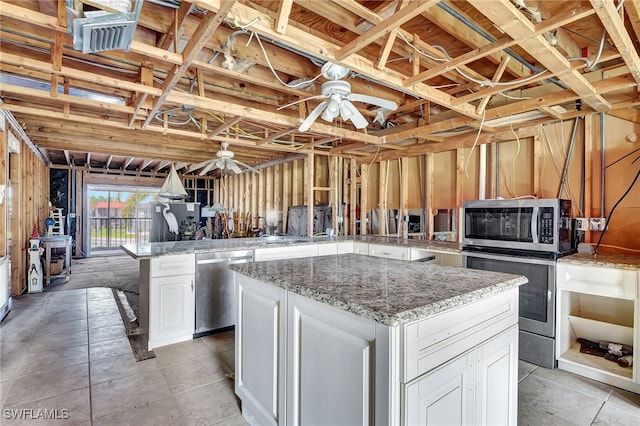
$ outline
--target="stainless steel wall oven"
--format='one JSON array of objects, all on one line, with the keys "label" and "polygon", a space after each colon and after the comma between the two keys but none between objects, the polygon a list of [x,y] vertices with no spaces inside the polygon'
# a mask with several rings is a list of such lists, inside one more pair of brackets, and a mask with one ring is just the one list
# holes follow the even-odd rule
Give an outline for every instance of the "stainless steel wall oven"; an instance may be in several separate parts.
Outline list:
[{"label": "stainless steel wall oven", "polygon": [[570,201],[553,199],[549,200],[486,200],[464,202],[463,266],[468,268],[516,274],[526,276],[529,282],[519,288],[519,349],[520,359],[548,368],[555,368],[555,310],[556,288],[556,259],[571,252]]}]

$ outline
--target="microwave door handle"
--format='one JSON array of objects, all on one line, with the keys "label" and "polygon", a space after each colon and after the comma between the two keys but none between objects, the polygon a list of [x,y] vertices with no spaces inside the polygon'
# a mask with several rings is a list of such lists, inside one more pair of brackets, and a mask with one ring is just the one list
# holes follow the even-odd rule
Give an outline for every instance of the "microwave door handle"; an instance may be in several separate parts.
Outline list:
[{"label": "microwave door handle", "polygon": [[537,207],[533,207],[532,215],[531,220],[531,229],[532,239],[533,243],[537,243],[539,242],[538,235],[538,222],[539,208]]}]

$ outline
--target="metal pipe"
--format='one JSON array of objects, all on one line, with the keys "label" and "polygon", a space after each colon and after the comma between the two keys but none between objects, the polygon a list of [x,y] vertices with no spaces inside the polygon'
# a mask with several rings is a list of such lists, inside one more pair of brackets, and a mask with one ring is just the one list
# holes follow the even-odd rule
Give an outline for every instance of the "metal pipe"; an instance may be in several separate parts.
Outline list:
[{"label": "metal pipe", "polygon": [[573,128],[571,136],[570,145],[569,145],[567,154],[564,166],[561,180],[558,193],[557,198],[561,198],[567,178],[570,161],[574,145],[577,132],[578,124],[581,117],[576,117]]},{"label": "metal pipe", "polygon": [[600,213],[600,217],[605,217],[605,161],[605,119],[604,112],[600,112],[600,128],[601,150],[601,199],[600,206],[601,210]]},{"label": "metal pipe", "polygon": [[[445,11],[490,42],[496,42],[495,38],[471,21],[445,3],[440,1],[437,6]],[[536,74],[543,71],[531,64],[525,59],[512,50],[507,48],[503,51]],[[555,79],[546,79],[564,90],[568,88],[565,84]]]},{"label": "metal pipe", "polygon": [[499,193],[499,144],[497,141],[495,144],[495,178],[496,192],[495,197],[496,199],[500,198]]},{"label": "metal pipe", "polygon": [[479,170],[478,185],[479,199],[483,201],[486,197],[486,171],[487,153],[487,149],[486,144],[481,144],[479,147]]}]

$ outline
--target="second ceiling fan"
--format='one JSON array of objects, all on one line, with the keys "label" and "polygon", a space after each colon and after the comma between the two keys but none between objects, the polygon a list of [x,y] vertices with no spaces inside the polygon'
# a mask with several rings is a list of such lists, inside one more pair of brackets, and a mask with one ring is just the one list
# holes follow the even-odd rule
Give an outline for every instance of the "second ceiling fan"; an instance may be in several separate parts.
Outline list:
[{"label": "second ceiling fan", "polygon": [[326,99],[317,106],[307,117],[300,126],[298,130],[303,132],[308,130],[315,120],[319,117],[326,121],[331,122],[339,116],[344,121],[350,120],[356,128],[361,129],[366,127],[369,123],[353,104],[352,102],[361,102],[378,106],[385,110],[392,111],[399,107],[395,102],[364,94],[351,93],[351,84],[341,79],[345,77],[349,74],[350,70],[343,66],[330,62],[326,62],[323,66],[321,70],[322,75],[330,81],[324,82],[321,86],[321,95],[312,96],[289,104],[277,109],[281,109],[302,102],[312,99]]}]

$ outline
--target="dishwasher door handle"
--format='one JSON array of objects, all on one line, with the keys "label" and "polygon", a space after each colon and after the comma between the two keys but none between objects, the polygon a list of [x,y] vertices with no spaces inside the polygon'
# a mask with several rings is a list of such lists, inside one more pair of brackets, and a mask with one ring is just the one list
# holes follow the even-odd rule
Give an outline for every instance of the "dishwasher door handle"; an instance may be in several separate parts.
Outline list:
[{"label": "dishwasher door handle", "polygon": [[240,260],[252,260],[253,256],[239,256],[237,257],[231,257],[212,259],[206,259],[198,260],[197,263],[198,265],[205,264],[225,263],[232,262]]}]

